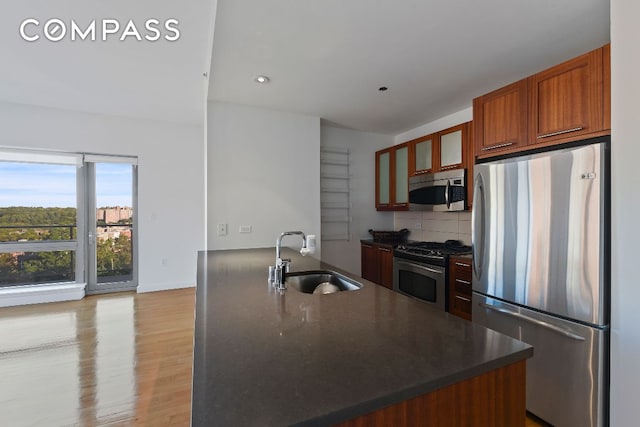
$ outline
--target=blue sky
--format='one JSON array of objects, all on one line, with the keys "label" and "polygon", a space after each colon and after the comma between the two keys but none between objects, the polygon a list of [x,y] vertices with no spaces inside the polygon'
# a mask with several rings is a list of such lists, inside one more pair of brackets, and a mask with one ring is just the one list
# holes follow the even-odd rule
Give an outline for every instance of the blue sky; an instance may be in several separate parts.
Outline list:
[{"label": "blue sky", "polygon": [[[76,207],[76,167],[67,165],[34,164],[28,163],[0,162],[0,207],[18,206],[49,207]],[[131,179],[131,165],[99,163],[96,168],[97,206],[132,206]]]}]

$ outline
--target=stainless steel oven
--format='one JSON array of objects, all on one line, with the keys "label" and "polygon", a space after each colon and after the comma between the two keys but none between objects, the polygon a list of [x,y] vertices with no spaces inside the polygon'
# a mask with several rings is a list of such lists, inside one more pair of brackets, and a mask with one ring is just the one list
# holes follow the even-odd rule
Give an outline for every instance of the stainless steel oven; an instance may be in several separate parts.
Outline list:
[{"label": "stainless steel oven", "polygon": [[396,257],[394,259],[394,272],[393,289],[398,292],[424,301],[443,311],[446,311],[446,274],[445,267],[426,264],[419,262]]},{"label": "stainless steel oven", "polygon": [[447,268],[450,254],[470,254],[472,248],[456,240],[449,240],[445,242],[410,242],[400,245],[394,249],[394,266],[393,289],[398,292],[421,300],[443,311],[448,310],[447,296],[448,292],[447,285]]}]

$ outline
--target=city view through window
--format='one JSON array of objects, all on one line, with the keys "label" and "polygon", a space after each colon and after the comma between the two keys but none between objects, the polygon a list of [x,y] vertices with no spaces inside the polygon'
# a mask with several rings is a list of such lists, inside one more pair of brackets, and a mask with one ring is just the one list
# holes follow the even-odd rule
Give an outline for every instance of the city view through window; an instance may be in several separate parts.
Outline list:
[{"label": "city view through window", "polygon": [[[76,258],[78,249],[76,242],[78,237],[76,179],[77,167],[73,165],[39,164],[7,162],[0,162],[0,287],[21,285],[76,281]],[[96,164],[96,202],[95,245],[97,277],[98,283],[125,281],[131,280],[133,271],[132,256],[132,217],[131,166],[122,164]]]}]

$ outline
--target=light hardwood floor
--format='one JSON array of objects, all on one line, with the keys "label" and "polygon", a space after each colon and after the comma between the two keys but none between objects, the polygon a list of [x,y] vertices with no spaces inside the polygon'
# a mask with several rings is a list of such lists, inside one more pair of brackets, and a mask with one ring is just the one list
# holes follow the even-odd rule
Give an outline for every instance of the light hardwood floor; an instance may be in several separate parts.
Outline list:
[{"label": "light hardwood floor", "polygon": [[[0,308],[0,426],[168,426],[189,426],[190,417],[195,289],[172,291],[140,294],[128,293],[92,296],[79,301],[6,308]],[[534,420],[527,420],[527,427],[538,427]]]}]

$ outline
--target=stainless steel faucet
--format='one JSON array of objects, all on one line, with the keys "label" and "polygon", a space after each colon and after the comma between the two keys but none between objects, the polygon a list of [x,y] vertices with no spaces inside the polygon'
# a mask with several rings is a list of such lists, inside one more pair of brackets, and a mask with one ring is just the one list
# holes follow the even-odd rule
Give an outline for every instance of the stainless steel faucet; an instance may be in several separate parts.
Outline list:
[{"label": "stainless steel faucet", "polygon": [[315,235],[309,235],[309,239],[302,231],[288,231],[281,234],[276,241],[276,256],[275,265],[269,267],[269,282],[278,290],[282,290],[286,289],[285,278],[286,273],[289,271],[291,259],[281,259],[281,242],[283,237],[289,235],[300,235],[304,241],[300,253],[304,256],[315,252]]}]

